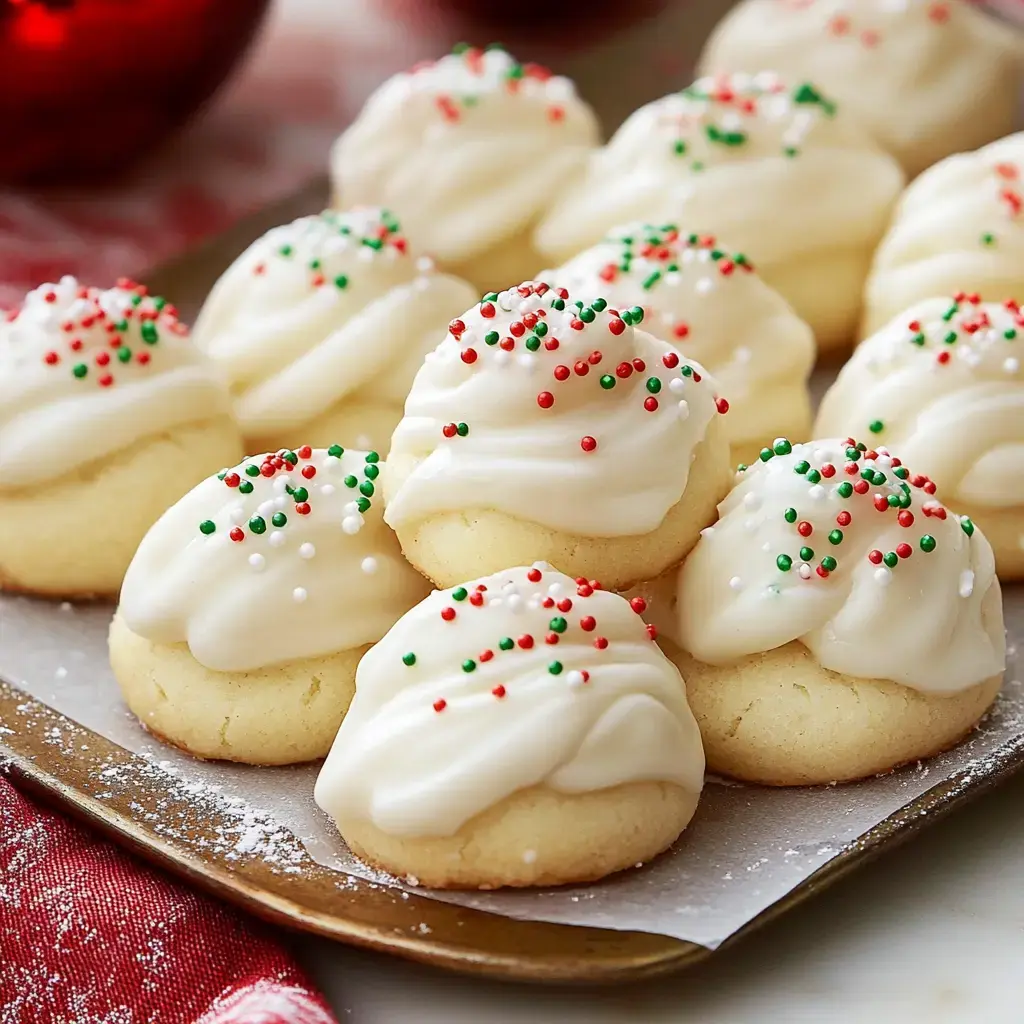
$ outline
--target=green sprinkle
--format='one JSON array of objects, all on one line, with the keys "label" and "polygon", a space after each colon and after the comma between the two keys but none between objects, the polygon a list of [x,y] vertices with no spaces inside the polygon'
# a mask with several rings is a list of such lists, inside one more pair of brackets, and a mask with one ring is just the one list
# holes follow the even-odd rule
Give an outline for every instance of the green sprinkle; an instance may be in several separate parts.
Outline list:
[{"label": "green sprinkle", "polygon": [[794,472],[801,475],[808,473],[810,466],[809,462],[802,460],[794,465]]},{"label": "green sprinkle", "polygon": [[986,232],[981,235],[980,239],[982,246],[991,246],[996,242],[995,235],[989,232]]},{"label": "green sprinkle", "polygon": [[880,420],[873,420],[868,425],[870,432],[877,434],[881,432],[884,428],[884,423]]},{"label": "green sprinkle", "polygon": [[632,317],[632,322],[634,325],[642,322],[644,318],[644,312],[641,306],[633,306],[629,311]]},{"label": "green sprinkle", "polygon": [[822,478],[819,471],[815,469],[811,469],[807,474],[807,480],[812,484],[818,484]]},{"label": "green sprinkle", "polygon": [[281,512],[277,512],[272,517],[271,522],[276,527],[284,527],[287,523],[287,516]]},{"label": "green sprinkle", "polygon": [[462,601],[466,599],[468,595],[468,590],[463,587],[457,587],[452,592],[452,598],[456,601]]},{"label": "green sprinkle", "polygon": [[821,566],[825,571],[831,572],[835,570],[838,564],[835,558],[831,556],[825,556],[821,562]]},{"label": "green sprinkle", "polygon": [[314,270],[319,270],[321,267],[321,261],[318,259],[313,259],[309,265],[309,269]]},{"label": "green sprinkle", "polygon": [[891,494],[886,498],[889,507],[898,507],[901,503],[901,498],[895,494]]},{"label": "green sprinkle", "polygon": [[239,488],[240,493],[247,494],[253,492],[254,486],[249,480],[244,480],[239,483]]},{"label": "green sprinkle", "polygon": [[266,530],[266,521],[260,516],[255,516],[250,519],[248,524],[251,531],[256,534],[263,534]]},{"label": "green sprinkle", "polygon": [[364,469],[364,473],[366,477],[372,480],[378,477],[380,470],[379,466],[375,464],[367,464]]},{"label": "green sprinkle", "polygon": [[792,445],[786,438],[780,438],[773,444],[773,450],[775,454],[781,456],[790,454],[792,451]]},{"label": "green sprinkle", "polygon": [[525,346],[530,352],[535,352],[540,348],[541,342],[539,338],[532,334],[525,342]]},{"label": "green sprinkle", "polygon": [[922,347],[925,345],[926,341],[925,335],[919,332],[914,335],[910,338],[910,341],[917,346]]},{"label": "green sprinkle", "polygon": [[371,450],[367,452],[364,461],[368,463],[376,463],[380,461],[380,456],[378,452]]},{"label": "green sprinkle", "polygon": [[909,471],[904,466],[897,466],[893,470],[894,475],[901,480],[906,480],[909,475]]},{"label": "green sprinkle", "polygon": [[776,564],[779,570],[785,572],[790,570],[792,566],[792,559],[787,554],[780,554],[776,560]]},{"label": "green sprinkle", "polygon": [[357,509],[360,513],[364,513],[371,507],[371,503],[367,497],[361,497],[356,500]]},{"label": "green sprinkle", "polygon": [[492,346],[497,344],[499,340],[499,333],[494,331],[490,331],[485,334],[484,338],[485,344]]},{"label": "green sprinkle", "polygon": [[559,297],[557,297],[551,301],[551,307],[557,311],[563,311],[565,308],[565,302]]},{"label": "green sprinkle", "polygon": [[408,652],[402,656],[402,660],[405,665],[410,667],[416,664],[416,654],[413,652]]},{"label": "green sprinkle", "polygon": [[[548,325],[543,321],[539,321],[534,328],[534,333],[539,337],[544,337],[548,332]],[[593,305],[595,309],[598,308],[597,303],[604,300],[596,300]]]},{"label": "green sprinkle", "polygon": [[121,346],[117,351],[117,357],[121,363],[128,363],[132,357],[132,350],[125,346]]},{"label": "green sprinkle", "polygon": [[614,387],[616,382],[615,377],[606,374],[601,377],[599,382],[601,387],[606,390],[610,390]]},{"label": "green sprinkle", "polygon": [[373,250],[380,251],[383,247],[383,240],[376,238],[364,238],[361,243]]},{"label": "green sprinkle", "polygon": [[659,393],[663,384],[660,379],[656,377],[650,377],[646,382],[646,387],[649,392],[653,394]]},{"label": "green sprinkle", "polygon": [[889,551],[883,557],[883,562],[887,567],[892,568],[897,564],[899,559],[895,552]]},{"label": "green sprinkle", "polygon": [[548,672],[553,675],[559,675],[563,669],[562,663],[558,661],[553,661],[548,666]]},{"label": "green sprinkle", "polygon": [[259,467],[254,464],[250,464],[246,466],[245,472],[248,476],[252,477],[256,477],[260,475]]},{"label": "green sprinkle", "polygon": [[72,371],[74,376],[79,379],[83,378],[87,375],[88,371],[87,365],[83,363],[79,363],[74,366]]},{"label": "green sprinkle", "polygon": [[950,331],[944,336],[943,340],[945,344],[955,344],[958,338],[957,331]]},{"label": "green sprinkle", "polygon": [[496,301],[498,298],[498,293],[492,291],[487,293],[482,297],[482,301]]},{"label": "green sprinkle", "polygon": [[347,475],[343,481],[346,487],[353,488],[357,486],[358,482],[357,478],[353,475]]},{"label": "green sprinkle", "polygon": [[784,515],[786,522],[791,524],[797,521],[798,516],[797,509],[790,507],[785,510]]},{"label": "green sprinkle", "polygon": [[286,461],[293,467],[297,464],[298,460],[297,454],[293,451],[288,451],[284,453],[283,458]]},{"label": "green sprinkle", "polygon": [[799,555],[801,560],[807,562],[811,561],[814,557],[814,551],[809,547],[805,546],[800,548]]},{"label": "green sprinkle", "polygon": [[514,646],[514,640],[510,637],[504,637],[499,642],[499,648],[504,651],[511,650]]},{"label": "green sprinkle", "polygon": [[367,497],[371,497],[374,493],[375,489],[374,484],[369,480],[365,480],[359,485],[359,489],[362,494]]},{"label": "green sprinkle", "polygon": [[960,525],[964,533],[969,537],[973,535],[975,528],[972,520],[968,517],[965,516],[960,518]]},{"label": "green sprinkle", "polygon": [[683,365],[680,370],[681,375],[688,378],[692,377],[693,373],[692,367],[688,365]]},{"label": "green sprinkle", "polygon": [[216,528],[216,524],[211,520],[206,520],[201,522],[199,528],[202,534],[209,535],[215,532]]},{"label": "green sprinkle", "polygon": [[654,286],[662,276],[660,270],[654,270],[642,283],[642,287],[646,290],[648,290]]},{"label": "green sprinkle", "polygon": [[327,450],[327,454],[332,457],[340,458],[344,453],[344,447],[335,444],[330,446]]},{"label": "green sprinkle", "polygon": [[833,529],[828,535],[829,542],[834,545],[838,545],[843,542],[844,536],[841,530],[837,529]]},{"label": "green sprinkle", "polygon": [[[115,323],[115,329],[119,332],[123,333],[127,331],[128,327],[128,323],[126,319],[123,319]],[[143,337],[145,341],[145,327],[148,325],[152,327],[155,341],[156,328],[151,321],[145,321],[143,325]]]},{"label": "green sprinkle", "polygon": [[293,246],[285,244],[278,248],[278,253],[283,257],[290,257],[293,253]]},{"label": "green sprinkle", "polygon": [[759,456],[760,461],[765,463],[774,457],[774,452],[769,448],[765,447],[760,451]]},{"label": "green sprinkle", "polygon": [[348,286],[349,280],[346,275],[342,274],[334,277],[334,285],[339,289],[344,289]]},{"label": "green sprinkle", "polygon": [[298,503],[308,501],[308,490],[304,487],[296,487],[291,493],[292,498]]},{"label": "green sprinkle", "polygon": [[[598,312],[604,311],[607,307],[607,302],[604,298],[598,297],[591,302],[591,308]],[[543,325],[546,333],[546,325],[542,324],[538,324],[537,332],[540,333],[539,328]]]},{"label": "green sprinkle", "polygon": [[584,307],[578,312],[579,319],[586,323],[592,323],[596,318],[596,313],[591,307]]},{"label": "green sprinkle", "polygon": [[462,664],[462,670],[467,673],[473,672],[477,666],[475,661],[471,659],[466,659]]},{"label": "green sprinkle", "polygon": [[463,437],[467,436],[469,432],[469,426],[464,422],[459,422],[456,426],[456,432],[458,436]]},{"label": "green sprinkle", "polygon": [[853,485],[847,481],[844,481],[838,486],[837,491],[842,498],[849,498],[853,492]]},{"label": "green sprinkle", "polygon": [[1003,332],[1003,337],[1007,340],[1015,340],[1017,336],[1017,332],[1015,328],[1010,328]]},{"label": "green sprinkle", "polygon": [[921,550],[927,553],[932,552],[936,546],[936,541],[934,537],[930,535],[923,535],[919,542]]},{"label": "green sprinkle", "polygon": [[549,627],[553,632],[562,633],[566,631],[567,627],[567,620],[562,617],[556,617],[549,621]]},{"label": "green sprinkle", "polygon": [[674,151],[676,155],[684,155],[687,149],[685,141],[681,140],[677,140],[674,144]]}]

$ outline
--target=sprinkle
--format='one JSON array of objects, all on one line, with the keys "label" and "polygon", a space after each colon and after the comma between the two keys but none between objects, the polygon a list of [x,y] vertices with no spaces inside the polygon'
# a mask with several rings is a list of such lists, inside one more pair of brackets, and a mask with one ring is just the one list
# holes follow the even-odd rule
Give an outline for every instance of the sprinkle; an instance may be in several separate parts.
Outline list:
[{"label": "sprinkle", "polygon": [[298,587],[293,590],[292,596],[295,603],[302,603],[306,601],[308,595],[306,589],[302,587]]},{"label": "sprinkle", "polygon": [[447,703],[445,699],[442,698],[435,701],[432,706],[436,713],[441,713],[447,707]]},{"label": "sprinkle", "polygon": [[200,531],[205,535],[209,535],[214,533],[216,529],[216,524],[210,520],[205,520],[200,523]]},{"label": "sprinkle", "polygon": [[456,615],[456,610],[452,607],[446,607],[440,612],[441,616],[444,621],[451,621],[455,619]]}]

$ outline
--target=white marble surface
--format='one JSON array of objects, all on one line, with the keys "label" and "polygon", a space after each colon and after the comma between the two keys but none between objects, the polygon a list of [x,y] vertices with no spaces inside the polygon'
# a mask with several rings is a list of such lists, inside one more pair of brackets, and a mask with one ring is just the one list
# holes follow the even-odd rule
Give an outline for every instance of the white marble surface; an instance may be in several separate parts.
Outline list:
[{"label": "white marble surface", "polygon": [[1020,1024],[1024,1017],[1024,779],[1019,777],[941,822],[757,933],[681,975],[619,988],[564,989],[479,981],[304,937],[291,940],[296,954],[328,996],[342,1024],[588,1024],[805,1024]]}]

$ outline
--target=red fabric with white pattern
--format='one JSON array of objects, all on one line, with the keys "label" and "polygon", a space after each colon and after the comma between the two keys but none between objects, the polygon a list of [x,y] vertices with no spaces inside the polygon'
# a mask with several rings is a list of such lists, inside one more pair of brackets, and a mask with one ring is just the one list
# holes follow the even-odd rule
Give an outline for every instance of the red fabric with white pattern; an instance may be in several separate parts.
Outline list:
[{"label": "red fabric with white pattern", "polygon": [[338,1024],[329,1009],[287,953],[255,924],[222,905],[178,885],[87,830],[34,803],[0,777],[0,1020],[5,1024]]}]

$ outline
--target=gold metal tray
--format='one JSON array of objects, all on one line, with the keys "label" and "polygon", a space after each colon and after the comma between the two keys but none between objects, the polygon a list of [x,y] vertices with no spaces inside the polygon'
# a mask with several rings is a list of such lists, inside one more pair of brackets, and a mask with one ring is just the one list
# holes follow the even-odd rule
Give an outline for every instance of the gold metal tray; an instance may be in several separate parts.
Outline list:
[{"label": "gold metal tray", "polygon": [[[113,766],[142,767],[144,760],[73,722],[5,682],[0,683],[0,755],[17,783],[89,823],[143,858],[267,920],[355,945],[467,973],[530,981],[608,983],[639,979],[673,971],[713,954],[705,947],[656,935],[513,920],[412,895],[349,876],[341,887],[336,873],[305,856],[294,872],[278,872],[258,859],[233,861],[212,842],[221,824],[215,817],[200,817],[188,802],[158,787],[141,771],[131,771],[132,786],[115,793],[98,780]],[[879,824],[730,938],[728,945],[778,916],[888,848],[906,840],[930,822],[983,793],[1024,766],[1024,743],[1015,743],[985,759],[984,765],[954,775]],[[191,822],[187,839],[162,835],[158,824],[161,817]]]}]

